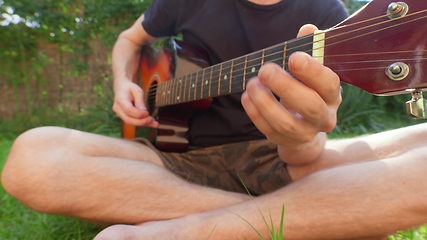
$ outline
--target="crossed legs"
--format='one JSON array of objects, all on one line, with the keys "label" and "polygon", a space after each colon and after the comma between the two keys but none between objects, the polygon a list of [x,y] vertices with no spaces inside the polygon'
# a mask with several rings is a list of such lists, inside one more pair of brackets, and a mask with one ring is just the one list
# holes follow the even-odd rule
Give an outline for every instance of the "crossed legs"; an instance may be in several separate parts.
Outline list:
[{"label": "crossed legs", "polygon": [[200,186],[188,183],[166,170],[158,156],[150,149],[139,143],[72,130],[54,127],[44,127],[31,130],[20,136],[14,143],[2,174],[2,182],[5,189],[11,194],[30,207],[42,212],[69,215],[96,222],[113,223],[125,223],[134,224],[152,220],[176,218],[192,213],[209,210],[226,206],[245,200],[249,196]]},{"label": "crossed legs", "polygon": [[188,183],[165,170],[156,154],[138,143],[60,128],[41,128],[32,130],[22,135],[15,141],[2,175],[2,183],[7,191],[32,208],[44,212],[65,214],[93,221],[111,223],[141,224],[137,226],[115,225],[99,233],[98,239],[116,239],[124,236],[137,238],[160,239],[175,237],[179,239],[225,239],[229,238],[246,239],[258,238],[256,234],[243,219],[248,220],[264,237],[269,235],[260,213],[273,219],[278,226],[281,206],[285,206],[284,235],[289,239],[333,239],[370,238],[383,235],[427,222],[427,184],[424,180],[427,161],[425,154],[427,150],[427,124],[416,126],[349,140],[330,141],[324,154],[314,165],[301,168],[290,168],[291,174],[301,179],[273,193],[252,199],[245,195],[209,188]]}]

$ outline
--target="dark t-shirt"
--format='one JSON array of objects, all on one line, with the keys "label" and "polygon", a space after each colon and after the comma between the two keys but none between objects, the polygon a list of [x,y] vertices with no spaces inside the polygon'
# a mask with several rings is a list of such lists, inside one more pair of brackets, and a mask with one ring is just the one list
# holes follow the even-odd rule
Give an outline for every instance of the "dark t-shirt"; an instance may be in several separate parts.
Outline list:
[{"label": "dark t-shirt", "polygon": [[[174,36],[181,33],[185,42],[197,48],[204,49],[208,55],[209,64],[216,64],[234,58],[295,38],[301,26],[308,23],[314,24],[321,29],[329,28],[343,20],[347,15],[339,0],[283,0],[278,3],[270,5],[260,5],[244,0],[154,0],[145,14],[145,18],[142,24],[145,30],[154,37]],[[265,138],[263,134],[256,128],[246,114],[240,102],[241,93],[214,98],[212,105],[207,111],[194,113],[190,125],[190,145],[202,147]]]}]

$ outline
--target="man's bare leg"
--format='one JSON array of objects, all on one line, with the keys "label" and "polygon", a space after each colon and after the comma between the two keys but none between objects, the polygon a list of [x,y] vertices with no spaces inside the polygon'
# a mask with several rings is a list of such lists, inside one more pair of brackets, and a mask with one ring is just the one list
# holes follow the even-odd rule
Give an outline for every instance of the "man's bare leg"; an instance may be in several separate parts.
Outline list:
[{"label": "man's bare leg", "polygon": [[[168,221],[151,222],[137,226],[116,225],[106,229],[97,236],[98,240],[112,239],[125,236],[137,238],[152,239],[260,239],[255,232],[244,219],[254,226],[265,237],[270,235],[262,218],[261,213],[269,220],[270,214],[277,228],[279,224],[281,215],[281,207],[285,205],[284,230],[285,239],[371,239],[393,233],[398,230],[416,226],[427,222],[427,183],[426,179],[427,163],[427,133],[425,124],[350,141],[345,145],[340,141],[328,146],[327,155],[334,161],[345,157],[341,153],[358,152],[342,148],[356,145],[367,149],[362,154],[362,158],[355,156],[346,156],[354,160],[366,160],[360,162],[327,169],[309,175],[273,193],[227,207]],[[364,157],[377,157],[381,160],[372,159]]]},{"label": "man's bare leg", "polygon": [[140,223],[150,220],[155,220],[175,218],[194,213],[227,206],[247,199],[248,196],[200,186],[186,182],[165,169],[159,157],[150,149],[139,143],[72,130],[54,127],[45,127],[31,130],[23,134],[15,141],[2,173],[2,183],[8,192],[32,208],[43,212],[69,215],[97,222],[112,223]]}]

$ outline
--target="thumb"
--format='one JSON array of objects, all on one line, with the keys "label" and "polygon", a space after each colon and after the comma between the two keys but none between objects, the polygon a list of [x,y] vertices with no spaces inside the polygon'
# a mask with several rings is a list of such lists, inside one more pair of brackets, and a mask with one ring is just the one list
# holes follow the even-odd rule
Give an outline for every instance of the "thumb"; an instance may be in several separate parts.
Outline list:
[{"label": "thumb", "polygon": [[142,89],[137,85],[133,85],[135,86],[131,88],[131,92],[133,99],[135,108],[139,109],[140,110],[147,110],[147,107],[145,106],[144,99],[144,93]]},{"label": "thumb", "polygon": [[297,37],[301,37],[309,34],[314,33],[314,31],[318,30],[318,29],[315,25],[311,24],[306,24],[302,26],[299,31]]}]

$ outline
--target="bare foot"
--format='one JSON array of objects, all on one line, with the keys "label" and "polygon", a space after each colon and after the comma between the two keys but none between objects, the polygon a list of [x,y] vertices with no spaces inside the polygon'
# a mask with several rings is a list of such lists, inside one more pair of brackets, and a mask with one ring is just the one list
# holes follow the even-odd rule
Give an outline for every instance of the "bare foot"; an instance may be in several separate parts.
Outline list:
[{"label": "bare foot", "polygon": [[191,227],[184,218],[170,220],[149,222],[138,225],[114,225],[107,228],[100,232],[93,240],[107,240],[138,239],[161,240],[168,239],[166,240],[183,239],[189,240],[208,239],[209,235],[204,238],[194,232],[194,228]]},{"label": "bare foot", "polygon": [[[117,225],[111,226],[105,229],[96,236],[93,240],[146,240],[144,239],[153,240],[179,240],[183,239],[188,240],[194,240],[207,239],[211,240],[220,239],[259,239],[257,235],[250,229],[246,229],[243,233],[235,229],[231,232],[224,231],[216,229],[214,225],[204,225],[204,227],[200,228],[199,221],[193,221],[197,219],[188,216],[183,218],[161,221],[153,221],[138,225]],[[388,238],[386,237],[377,238],[362,238],[365,240],[385,240]]]}]

